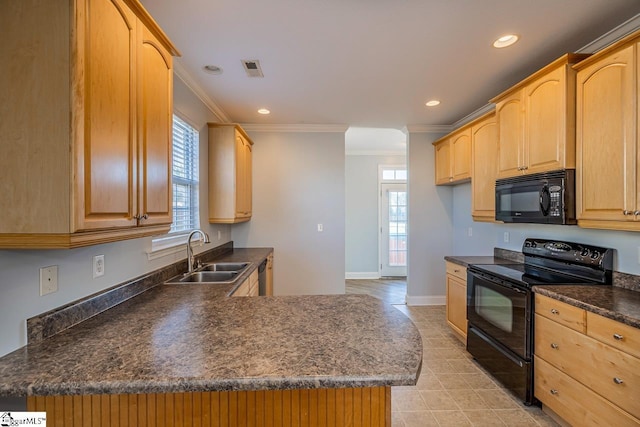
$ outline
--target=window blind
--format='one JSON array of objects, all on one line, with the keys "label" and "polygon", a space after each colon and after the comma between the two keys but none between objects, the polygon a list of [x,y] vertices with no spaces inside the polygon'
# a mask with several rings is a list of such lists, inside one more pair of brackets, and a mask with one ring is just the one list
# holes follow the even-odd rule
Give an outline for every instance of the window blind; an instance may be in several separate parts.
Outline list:
[{"label": "window blind", "polygon": [[199,176],[198,165],[198,156],[199,140],[198,133],[193,127],[178,117],[174,115],[173,126],[173,170],[172,174],[173,192],[173,222],[170,232],[175,233],[188,231],[199,227],[198,202],[198,180]]}]

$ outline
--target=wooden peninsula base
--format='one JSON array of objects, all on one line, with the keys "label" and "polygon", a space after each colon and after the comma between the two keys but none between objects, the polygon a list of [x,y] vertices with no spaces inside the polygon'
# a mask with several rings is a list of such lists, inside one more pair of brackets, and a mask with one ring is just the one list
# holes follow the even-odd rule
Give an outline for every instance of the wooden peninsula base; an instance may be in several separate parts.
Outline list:
[{"label": "wooden peninsula base", "polygon": [[391,387],[370,387],[363,388],[243,391],[199,392],[147,394],[42,396],[28,396],[27,401],[28,411],[47,411],[47,427],[79,427],[134,426],[138,427],[165,426],[340,426],[391,426]]}]

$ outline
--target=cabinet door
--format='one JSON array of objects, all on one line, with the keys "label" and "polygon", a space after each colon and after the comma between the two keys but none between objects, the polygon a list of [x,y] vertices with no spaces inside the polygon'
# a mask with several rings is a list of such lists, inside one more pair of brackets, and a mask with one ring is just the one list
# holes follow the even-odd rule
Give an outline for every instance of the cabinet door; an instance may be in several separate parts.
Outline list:
[{"label": "cabinet door", "polygon": [[522,174],[522,168],[524,164],[523,143],[523,112],[522,91],[520,90],[497,103],[496,108],[498,127],[498,177],[508,177]]},{"label": "cabinet door", "polygon": [[266,277],[265,294],[267,296],[272,296],[273,294],[273,254],[270,254],[267,259],[267,268]]},{"label": "cabinet door", "polygon": [[472,169],[473,173],[472,184],[472,215],[474,220],[487,221],[493,221],[495,218],[495,181],[497,173],[498,143],[497,127],[495,116],[491,117],[473,126],[472,131]]},{"label": "cabinet door", "polygon": [[246,218],[251,216],[251,153],[251,144],[240,134],[236,132],[236,212],[235,214],[236,218]]},{"label": "cabinet door", "polygon": [[460,335],[466,338],[467,332],[467,322],[466,311],[467,307],[466,296],[466,282],[454,276],[447,274],[446,279],[446,316],[448,324]]},{"label": "cabinet door", "polygon": [[453,181],[463,180],[471,177],[471,133],[470,129],[467,129],[462,132],[453,136],[451,139],[451,143],[452,161],[451,170]]},{"label": "cabinet door", "polygon": [[434,148],[435,152],[435,175],[436,185],[443,184],[447,184],[452,181],[451,166],[451,148],[450,141],[446,140],[437,144]]},{"label": "cabinet door", "polygon": [[81,7],[86,15],[86,20],[78,20],[78,38],[85,41],[78,44],[77,76],[85,78],[74,82],[74,90],[80,95],[74,120],[75,161],[74,216],[73,231],[118,227],[135,226],[136,201],[135,128],[136,112],[135,103],[136,17],[120,0],[86,0]]},{"label": "cabinet door", "polygon": [[[529,167],[525,172],[532,173],[560,169],[565,167],[565,158],[567,111],[566,105],[568,101],[573,105],[574,99],[568,100],[566,94],[566,76],[564,64],[528,85],[525,89],[525,147],[524,151],[525,157],[525,165]],[[573,146],[576,141],[572,137],[570,142]]]},{"label": "cabinet door", "polygon": [[172,159],[172,57],[161,45],[147,28],[140,25],[141,40],[138,61],[139,78],[138,161],[139,168],[138,177],[139,203],[138,215],[144,216],[139,225],[171,224],[172,220],[172,190],[171,181]]},{"label": "cabinet door", "polygon": [[[577,216],[581,226],[589,226],[588,220],[623,221],[633,219],[633,215],[623,215],[625,210],[634,211],[636,206],[636,135],[634,131],[636,118],[634,60],[634,47],[630,46],[598,61],[579,71],[577,77]],[[614,223],[610,228],[616,228]]]}]

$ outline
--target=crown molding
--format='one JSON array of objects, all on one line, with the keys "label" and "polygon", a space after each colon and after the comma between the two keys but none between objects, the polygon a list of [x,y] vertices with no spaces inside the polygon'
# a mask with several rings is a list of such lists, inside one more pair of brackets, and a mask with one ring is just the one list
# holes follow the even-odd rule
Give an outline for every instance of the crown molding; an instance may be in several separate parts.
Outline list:
[{"label": "crown molding", "polygon": [[174,58],[174,74],[197,96],[216,117],[221,123],[231,123],[231,121],[222,108],[208,95],[206,93],[187,71],[177,58]]},{"label": "crown molding", "polygon": [[594,53],[606,47],[634,31],[640,29],[640,14],[638,14],[633,17],[581,48],[576,51],[578,53]]},{"label": "crown molding", "polygon": [[349,126],[345,124],[266,124],[244,123],[240,126],[247,131],[274,132],[290,132],[313,133],[320,133],[324,132],[331,133],[343,133],[348,130]]},{"label": "crown molding", "polygon": [[495,109],[495,104],[489,103],[471,113],[452,124],[452,129],[456,129],[486,114]]},{"label": "crown molding", "polygon": [[408,133],[447,133],[449,132],[454,128],[450,125],[407,125],[403,130],[403,132]]}]

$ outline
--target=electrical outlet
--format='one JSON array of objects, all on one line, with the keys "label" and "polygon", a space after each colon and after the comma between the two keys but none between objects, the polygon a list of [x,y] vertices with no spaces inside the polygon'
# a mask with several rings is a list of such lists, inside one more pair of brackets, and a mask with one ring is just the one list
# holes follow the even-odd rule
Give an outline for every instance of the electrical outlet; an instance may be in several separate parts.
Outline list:
[{"label": "electrical outlet", "polygon": [[472,227],[468,227],[468,229],[467,233],[468,237],[472,237],[473,233],[473,231]]},{"label": "electrical outlet", "polygon": [[323,224],[317,224],[317,231],[319,232],[323,232]]},{"label": "electrical outlet", "polygon": [[221,240],[221,232],[219,229],[217,232],[217,240]]},{"label": "electrical outlet", "polygon": [[102,277],[105,273],[105,259],[104,255],[97,255],[93,257],[93,278]]},{"label": "electrical outlet", "polygon": [[638,248],[638,264],[640,264],[640,245]]},{"label": "electrical outlet", "polygon": [[503,239],[503,240],[505,243],[509,242],[509,237],[510,239],[509,232],[504,232]]},{"label": "electrical outlet", "polygon": [[40,268],[40,297],[48,294],[53,293],[58,291],[58,265]]}]

